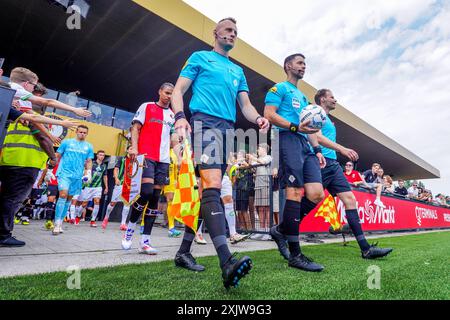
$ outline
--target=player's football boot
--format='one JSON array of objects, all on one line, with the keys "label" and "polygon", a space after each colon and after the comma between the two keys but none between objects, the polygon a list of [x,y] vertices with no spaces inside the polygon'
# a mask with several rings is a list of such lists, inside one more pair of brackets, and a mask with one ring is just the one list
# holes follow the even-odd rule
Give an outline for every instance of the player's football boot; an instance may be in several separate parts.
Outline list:
[{"label": "player's football boot", "polygon": [[158,250],[152,247],[150,244],[149,240],[145,240],[144,242],[141,242],[141,245],[139,249],[139,252],[145,254],[152,255],[156,255],[158,252]]},{"label": "player's football boot", "polygon": [[44,225],[47,230],[52,230],[54,228],[54,224],[53,224],[52,220],[47,220],[45,224],[46,225]]},{"label": "player's football boot", "polygon": [[207,243],[207,241],[206,241],[201,233],[197,233],[194,239],[194,241],[198,244],[202,245],[206,245]]},{"label": "player's football boot", "polygon": [[238,287],[240,279],[249,273],[253,266],[252,260],[247,256],[242,257],[238,260],[235,258],[236,254],[235,252],[222,267],[222,272],[223,284],[226,289],[228,289],[231,287]]},{"label": "player's football boot", "polygon": [[285,235],[278,231],[277,226],[276,224],[275,226],[271,227],[270,231],[270,235],[277,245],[280,253],[284,258],[284,259],[289,260],[290,254],[288,247],[287,241]]},{"label": "player's football boot", "polygon": [[106,229],[107,225],[108,225],[109,219],[105,217],[103,221],[101,227],[103,228],[101,229]]},{"label": "player's football boot", "polygon": [[177,238],[177,237],[181,236],[182,232],[181,234],[181,231],[180,231],[175,228],[173,228],[168,231],[168,236],[171,237]]},{"label": "player's football boot", "polygon": [[131,248],[132,244],[132,238],[134,233],[134,229],[127,229],[123,236],[122,241],[122,247],[124,250],[128,250]]},{"label": "player's football boot", "polygon": [[374,244],[373,243],[367,251],[362,251],[362,258],[367,259],[374,259],[386,256],[387,255],[393,251],[393,249],[391,248],[381,248],[377,247],[378,242]]},{"label": "player's football boot", "polygon": [[190,252],[189,252],[181,254],[179,253],[176,254],[175,259],[174,261],[176,266],[179,267],[187,269],[191,271],[195,271],[200,272],[205,270],[205,267],[201,265],[197,264],[196,260],[195,259],[191,254]]},{"label": "player's football boot", "polygon": [[230,243],[233,244],[240,243],[238,242],[244,241],[250,237],[250,234],[244,235],[237,233],[230,237]]},{"label": "player's football boot", "polygon": [[52,234],[54,235],[58,235],[62,232],[60,232],[61,227],[59,225],[55,225],[52,231]]},{"label": "player's football boot", "polygon": [[296,256],[292,257],[292,255],[289,259],[288,266],[312,272],[319,272],[323,270],[324,268],[323,266],[316,263],[312,261],[312,260],[301,253]]}]

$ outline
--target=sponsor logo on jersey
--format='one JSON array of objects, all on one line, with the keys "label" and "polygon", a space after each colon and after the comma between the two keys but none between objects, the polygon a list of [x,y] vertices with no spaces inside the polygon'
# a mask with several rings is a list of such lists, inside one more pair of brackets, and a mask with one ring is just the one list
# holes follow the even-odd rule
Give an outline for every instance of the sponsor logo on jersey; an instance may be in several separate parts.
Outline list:
[{"label": "sponsor logo on jersey", "polygon": [[292,105],[293,107],[298,109],[299,107],[300,109],[300,102],[298,98],[294,97],[293,99],[292,97]]},{"label": "sponsor logo on jersey", "polygon": [[[172,126],[173,125],[173,121],[168,121],[155,118],[152,118],[147,122],[152,123],[157,123],[169,126]],[[171,117],[172,119],[172,114]]]}]

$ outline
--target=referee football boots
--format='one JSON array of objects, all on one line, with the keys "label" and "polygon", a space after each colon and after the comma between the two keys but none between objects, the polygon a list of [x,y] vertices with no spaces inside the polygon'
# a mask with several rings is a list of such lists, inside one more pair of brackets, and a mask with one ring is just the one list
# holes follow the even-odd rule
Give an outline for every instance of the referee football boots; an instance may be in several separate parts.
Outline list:
[{"label": "referee football boots", "polygon": [[278,247],[278,249],[280,253],[284,258],[284,259],[289,260],[290,255],[286,238],[284,235],[277,230],[277,225],[276,225],[272,227],[271,226],[269,234],[276,243]]},{"label": "referee football boots", "polygon": [[362,258],[367,259],[374,259],[383,257],[387,255],[394,250],[391,248],[381,248],[377,247],[378,242],[376,243],[371,245],[369,249],[367,251],[363,251],[361,252],[362,256]]},{"label": "referee football boots", "polygon": [[319,272],[323,270],[325,268],[321,265],[316,263],[312,260],[304,255],[304,254],[301,253],[296,256],[292,257],[292,255],[289,259],[288,265],[291,267],[297,268],[306,271],[315,272]]},{"label": "referee football boots", "polygon": [[177,252],[176,256],[175,257],[175,261],[174,261],[176,266],[179,267],[187,269],[191,271],[200,272],[205,270],[205,267],[201,265],[197,264],[196,260],[195,259],[190,252],[182,253]]},{"label": "referee football boots", "polygon": [[228,289],[233,286],[234,288],[238,287],[240,279],[249,273],[253,266],[252,260],[247,256],[242,257],[238,260],[235,258],[237,253],[234,253],[222,267],[222,272],[223,284],[226,289]]}]

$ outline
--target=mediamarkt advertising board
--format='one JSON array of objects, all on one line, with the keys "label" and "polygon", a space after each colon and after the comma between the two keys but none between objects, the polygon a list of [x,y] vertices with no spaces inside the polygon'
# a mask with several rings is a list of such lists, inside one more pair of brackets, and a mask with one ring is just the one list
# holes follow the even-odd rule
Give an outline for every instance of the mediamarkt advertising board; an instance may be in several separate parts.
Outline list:
[{"label": "mediamarkt advertising board", "polygon": [[[398,198],[390,197],[382,197],[382,201],[386,208],[384,208],[374,205],[376,194],[353,190],[356,198],[358,211],[363,231],[380,231],[391,230],[414,229],[445,228],[450,228],[450,208],[445,208],[436,206],[428,205],[424,203]],[[328,232],[330,224],[324,221],[323,217],[314,217],[320,205],[302,221],[300,228],[300,232]],[[347,224],[344,203],[336,197],[336,205],[343,224]]]}]

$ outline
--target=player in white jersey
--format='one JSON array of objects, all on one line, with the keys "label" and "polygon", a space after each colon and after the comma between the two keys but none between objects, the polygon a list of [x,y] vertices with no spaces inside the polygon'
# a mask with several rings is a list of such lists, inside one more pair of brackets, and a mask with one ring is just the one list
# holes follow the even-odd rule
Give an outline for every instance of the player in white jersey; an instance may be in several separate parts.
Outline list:
[{"label": "player in white jersey", "polygon": [[222,181],[221,194],[221,200],[222,198],[225,213],[225,217],[227,222],[230,235],[230,242],[233,244],[246,240],[251,234],[246,235],[242,235],[236,232],[236,214],[234,208],[234,203],[232,195],[233,190],[232,189],[232,182],[227,174],[230,172],[231,166],[229,165],[226,173],[223,177]]}]

